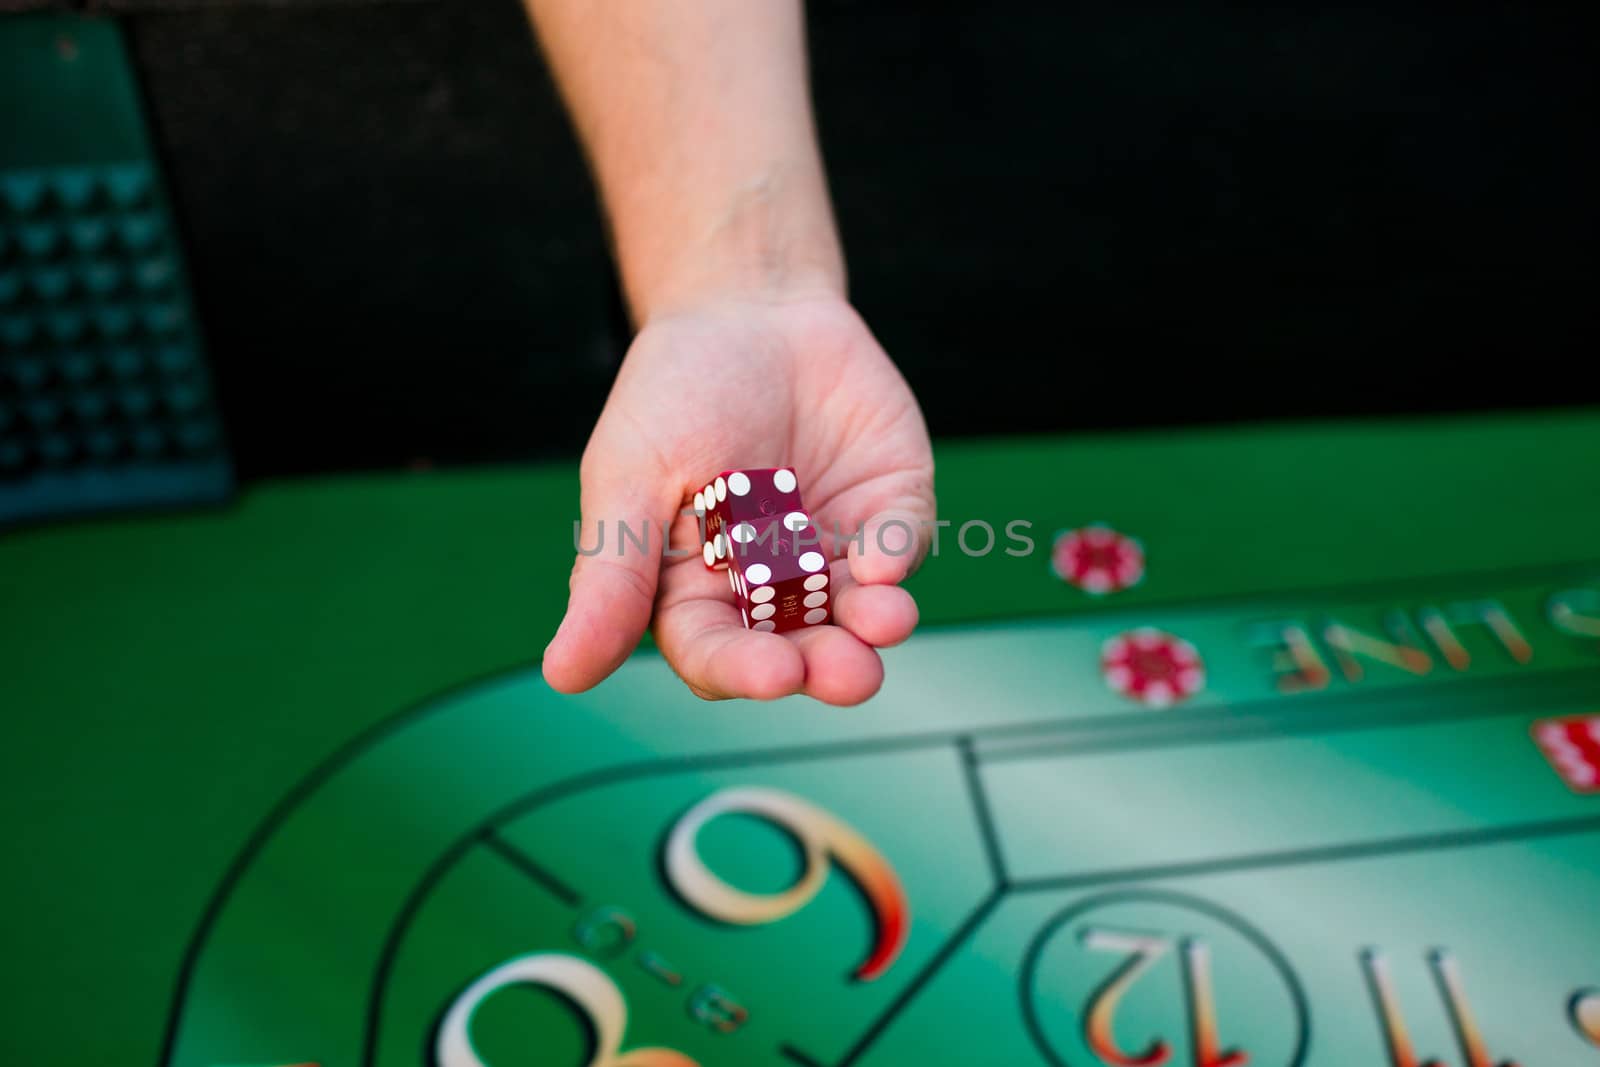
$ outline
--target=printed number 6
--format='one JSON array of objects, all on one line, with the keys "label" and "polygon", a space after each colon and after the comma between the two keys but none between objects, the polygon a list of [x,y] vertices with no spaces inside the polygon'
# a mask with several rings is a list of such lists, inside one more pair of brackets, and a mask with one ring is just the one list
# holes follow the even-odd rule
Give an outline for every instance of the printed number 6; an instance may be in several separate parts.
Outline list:
[{"label": "printed number 6", "polygon": [[595,1054],[584,1067],[698,1067],[698,1063],[677,1051],[659,1048],[637,1049],[624,1054],[619,1051],[626,1026],[627,1008],[620,990],[602,971],[581,959],[564,954],[544,953],[513,958],[481,976],[455,1000],[440,1027],[435,1059],[439,1067],[486,1067],[471,1043],[469,1028],[474,1011],[492,994],[511,985],[545,986],[570,1000],[588,1019],[594,1035]]},{"label": "printed number 6", "polygon": [[[854,974],[858,980],[871,981],[886,972],[903,949],[908,931],[908,911],[902,887],[892,868],[865,838],[834,816],[790,794],[771,789],[746,787],[726,789],[709,796],[685,814],[672,829],[665,846],[664,867],[673,887],[686,901],[712,919],[736,925],[754,925],[775,922],[798,911],[817,894],[825,880],[830,857],[857,883],[873,911],[877,930],[876,945]],[[777,893],[761,895],[744,892],[724,882],[705,865],[697,850],[697,834],[708,822],[723,814],[745,814],[763,817],[788,833],[800,844],[805,860],[804,871],[793,886]]]}]

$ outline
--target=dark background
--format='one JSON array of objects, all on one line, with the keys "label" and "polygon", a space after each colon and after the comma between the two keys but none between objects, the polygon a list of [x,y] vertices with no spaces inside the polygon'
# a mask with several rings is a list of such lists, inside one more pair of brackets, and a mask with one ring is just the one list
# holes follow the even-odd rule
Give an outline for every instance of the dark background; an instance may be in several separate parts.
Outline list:
[{"label": "dark background", "polygon": [[[858,305],[917,390],[936,435],[1070,430],[1250,419],[1476,409],[1597,402],[1597,206],[1594,20],[1579,7],[1510,4],[1249,11],[1214,5],[1128,6],[1014,2],[948,13],[919,3],[834,1],[809,6],[816,102]],[[124,15],[178,208],[233,446],[244,477],[334,468],[509,459],[576,452],[597,413],[628,336],[590,184],[517,0],[174,5],[123,0],[90,6]]]}]

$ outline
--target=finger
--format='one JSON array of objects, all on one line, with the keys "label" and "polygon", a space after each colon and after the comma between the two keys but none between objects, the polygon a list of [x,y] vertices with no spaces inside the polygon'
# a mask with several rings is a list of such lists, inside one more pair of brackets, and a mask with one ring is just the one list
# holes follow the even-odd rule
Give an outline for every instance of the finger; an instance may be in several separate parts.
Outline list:
[{"label": "finger", "polygon": [[915,599],[906,590],[895,585],[861,585],[854,580],[846,563],[838,562],[832,567],[830,584],[834,622],[853,634],[868,645],[879,648],[890,647],[906,640],[915,628],[919,615]]},{"label": "finger", "polygon": [[[649,624],[658,581],[663,523],[672,518],[680,502],[675,493],[663,489],[646,492],[644,483],[586,483],[583,492],[579,553],[571,576],[569,602],[562,622],[544,654],[542,668],[545,679],[557,692],[574,693],[591,688],[612,673],[634,650]],[[636,540],[622,536],[621,522],[625,522]]]},{"label": "finger", "polygon": [[[706,596],[683,599],[675,597],[659,609],[654,633],[657,645],[671,667],[698,695],[710,699],[741,698],[770,700],[800,692],[806,679],[807,666],[796,644],[777,634],[745,630],[735,605],[708,592]],[[726,588],[721,575],[693,575],[697,581],[714,579],[717,586]],[[697,561],[678,570],[699,566]]]},{"label": "finger", "polygon": [[849,706],[861,703],[875,694],[883,683],[884,669],[877,652],[849,631],[838,626],[817,626],[785,634],[804,658],[804,693],[829,705]]},{"label": "finger", "polygon": [[874,514],[864,525],[861,537],[849,542],[848,557],[851,575],[862,585],[894,584],[904,580],[917,569],[926,554],[934,517],[934,504],[930,494],[909,497]]}]

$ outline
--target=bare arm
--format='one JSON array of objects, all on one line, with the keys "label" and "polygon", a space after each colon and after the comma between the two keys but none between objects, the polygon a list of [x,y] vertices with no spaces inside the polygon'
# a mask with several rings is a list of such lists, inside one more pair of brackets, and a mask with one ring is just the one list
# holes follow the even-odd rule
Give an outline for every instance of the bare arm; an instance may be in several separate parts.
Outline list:
[{"label": "bare arm", "polygon": [[808,93],[802,13],[799,0],[528,0],[536,28],[590,157],[605,201],[629,304],[638,322],[715,292],[726,295],[790,292],[843,293],[844,269],[816,141]]},{"label": "bare arm", "polygon": [[676,558],[620,548],[616,523],[671,525],[676,548],[699,546],[693,519],[681,514],[687,495],[721,469],[786,464],[799,471],[810,511],[823,530],[873,529],[891,520],[909,531],[933,515],[932,458],[920,410],[900,374],[845,299],[844,269],[813,127],[806,75],[803,23],[798,0],[529,0],[538,32],[590,156],[608,214],[630,308],[639,329],[585,451],[580,471],[583,545],[608,544],[601,553],[576,558],[567,614],[543,656],[544,677],[559,691],[574,692],[595,685],[621,664],[650,626],[661,652],[694,693],[707,698],[771,698],[802,692],[835,705],[860,702],[879,689],[884,672],[876,649],[906,639],[918,618],[913,598],[897,585],[920,559],[918,536],[899,553],[878,552],[874,535],[832,549],[827,597],[836,623],[781,635],[748,630],[725,577],[707,570],[696,553]]}]

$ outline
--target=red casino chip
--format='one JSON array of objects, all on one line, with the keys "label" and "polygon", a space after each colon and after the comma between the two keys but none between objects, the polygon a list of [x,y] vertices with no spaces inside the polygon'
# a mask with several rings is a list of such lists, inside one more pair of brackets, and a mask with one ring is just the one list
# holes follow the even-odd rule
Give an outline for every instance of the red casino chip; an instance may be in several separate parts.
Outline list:
[{"label": "red casino chip", "polygon": [[1159,630],[1147,627],[1130,631],[1107,640],[1102,647],[1101,660],[1102,672],[1109,688],[1148,707],[1166,708],[1199,692],[1205,687],[1204,665],[1195,647],[1187,641]]},{"label": "red casino chip", "polygon": [[1052,551],[1052,570],[1061,579],[1092,595],[1102,596],[1136,586],[1144,576],[1145,556],[1142,544],[1136,539],[1123,534],[1104,524],[1092,524],[1081,529],[1062,531],[1056,536]]},{"label": "red casino chip", "polygon": [[1531,729],[1534,738],[1555,770],[1572,789],[1581,793],[1600,793],[1600,713],[1542,720],[1533,724]]}]

